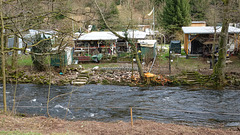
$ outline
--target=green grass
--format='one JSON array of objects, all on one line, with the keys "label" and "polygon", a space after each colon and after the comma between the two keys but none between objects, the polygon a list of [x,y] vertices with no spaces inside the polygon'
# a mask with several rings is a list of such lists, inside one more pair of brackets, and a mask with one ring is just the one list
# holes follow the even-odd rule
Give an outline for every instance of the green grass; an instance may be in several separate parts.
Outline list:
[{"label": "green grass", "polygon": [[[18,62],[18,66],[21,66],[19,67],[24,66],[28,66],[32,65],[32,62],[31,55],[18,55],[18,59],[17,57]],[[12,63],[12,56],[7,56],[7,57],[6,61],[8,65],[11,65]]]},{"label": "green grass", "polygon": [[28,66],[32,65],[32,62],[31,55],[21,55],[18,61],[18,65],[21,66]]},{"label": "green grass", "polygon": [[[31,66],[33,64],[32,60],[31,55],[18,55],[18,59],[17,57],[18,62],[18,66],[20,67],[27,66]],[[6,61],[8,65],[11,65],[12,63],[12,56],[7,56],[7,57]],[[47,64],[49,61],[50,57],[48,56],[46,56],[46,58],[44,62]]]},{"label": "green grass", "polygon": [[28,132],[12,131],[0,131],[0,134],[3,135],[42,135],[40,133]]}]

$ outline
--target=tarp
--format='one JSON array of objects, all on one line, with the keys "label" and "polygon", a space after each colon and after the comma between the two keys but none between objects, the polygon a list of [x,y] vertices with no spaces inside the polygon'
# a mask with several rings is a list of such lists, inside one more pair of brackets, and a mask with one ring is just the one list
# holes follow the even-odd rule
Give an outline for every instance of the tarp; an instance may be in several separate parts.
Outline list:
[{"label": "tarp", "polygon": [[[213,26],[207,26],[205,27],[182,27],[182,29],[185,35],[186,34],[213,34],[215,33],[214,28]],[[235,27],[229,26],[229,28],[228,32],[232,34],[236,33],[240,33],[240,29]],[[220,33],[221,32],[221,28],[223,27],[217,27],[217,33]]]}]

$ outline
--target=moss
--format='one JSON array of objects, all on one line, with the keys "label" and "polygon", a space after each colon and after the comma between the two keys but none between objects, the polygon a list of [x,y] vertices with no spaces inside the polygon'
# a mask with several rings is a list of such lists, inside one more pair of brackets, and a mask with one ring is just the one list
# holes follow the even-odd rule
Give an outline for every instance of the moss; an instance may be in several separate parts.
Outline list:
[{"label": "moss", "polygon": [[99,83],[95,81],[92,81],[88,82],[88,84],[95,84]]},{"label": "moss", "polygon": [[36,77],[36,79],[32,82],[35,84],[44,84],[44,82],[42,81],[43,80],[38,77]]},{"label": "moss", "polygon": [[58,84],[63,85],[65,85],[70,84],[70,80],[66,79],[61,79],[63,80],[60,80]]},{"label": "moss", "polygon": [[78,77],[88,77],[89,79],[89,75],[87,74],[79,74]]},{"label": "moss", "polygon": [[47,77],[43,76],[39,76],[40,79],[45,79]]},{"label": "moss", "polygon": [[110,84],[108,80],[102,80],[101,84],[106,85]]}]

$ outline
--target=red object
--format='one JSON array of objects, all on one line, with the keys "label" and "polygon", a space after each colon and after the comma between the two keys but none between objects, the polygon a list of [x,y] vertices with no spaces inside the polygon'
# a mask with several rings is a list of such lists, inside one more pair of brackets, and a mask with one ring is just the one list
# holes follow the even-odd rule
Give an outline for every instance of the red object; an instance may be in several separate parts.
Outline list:
[{"label": "red object", "polygon": [[91,61],[91,57],[89,56],[78,56],[78,60],[81,62],[82,61]]}]

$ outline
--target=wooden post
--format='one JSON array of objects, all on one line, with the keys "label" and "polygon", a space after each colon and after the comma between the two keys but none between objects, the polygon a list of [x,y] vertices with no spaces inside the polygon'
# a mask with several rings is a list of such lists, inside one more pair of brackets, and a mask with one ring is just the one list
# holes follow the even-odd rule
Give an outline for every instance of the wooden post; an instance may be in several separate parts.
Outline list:
[{"label": "wooden post", "polygon": [[189,39],[189,35],[188,34],[184,34],[184,49],[186,53],[187,56],[188,54],[188,49]]},{"label": "wooden post", "polygon": [[238,42],[236,43],[238,43],[237,50],[238,52],[240,45],[240,37],[238,33],[238,39],[237,37]]},{"label": "wooden post", "polygon": [[170,44],[169,47],[169,74],[171,74],[171,52],[173,51],[170,51]]},{"label": "wooden post", "polygon": [[133,81],[133,62],[134,64],[133,57],[133,53],[132,55],[132,59],[131,57],[132,61],[132,70],[131,81]]},{"label": "wooden post", "polygon": [[131,127],[133,127],[133,118],[132,111],[132,107],[130,108],[131,120]]}]

